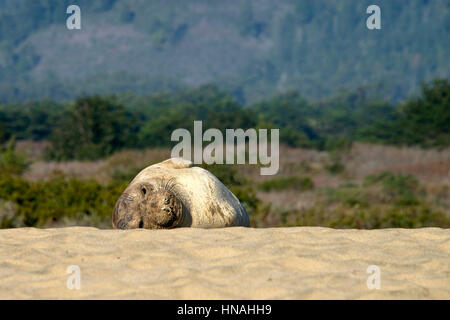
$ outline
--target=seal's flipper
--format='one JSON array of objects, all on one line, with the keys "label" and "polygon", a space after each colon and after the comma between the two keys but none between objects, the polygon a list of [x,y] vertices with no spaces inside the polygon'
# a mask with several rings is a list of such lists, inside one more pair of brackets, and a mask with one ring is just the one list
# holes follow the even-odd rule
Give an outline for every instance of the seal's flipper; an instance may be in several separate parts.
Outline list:
[{"label": "seal's flipper", "polygon": [[182,158],[173,158],[166,160],[158,164],[158,166],[162,166],[175,169],[189,168],[194,166],[193,162]]}]

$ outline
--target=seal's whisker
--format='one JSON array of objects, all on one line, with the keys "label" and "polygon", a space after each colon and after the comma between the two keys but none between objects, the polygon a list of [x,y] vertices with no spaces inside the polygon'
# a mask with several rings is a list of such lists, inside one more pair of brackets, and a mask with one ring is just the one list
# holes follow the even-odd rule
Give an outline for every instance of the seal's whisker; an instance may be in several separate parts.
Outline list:
[{"label": "seal's whisker", "polygon": [[134,196],[127,193],[123,193],[120,198],[121,200],[126,201],[131,201],[135,198]]},{"label": "seal's whisker", "polygon": [[176,183],[174,178],[173,178],[169,179],[169,180],[166,185],[166,190],[171,193],[174,193],[174,190],[177,185],[177,183]]}]

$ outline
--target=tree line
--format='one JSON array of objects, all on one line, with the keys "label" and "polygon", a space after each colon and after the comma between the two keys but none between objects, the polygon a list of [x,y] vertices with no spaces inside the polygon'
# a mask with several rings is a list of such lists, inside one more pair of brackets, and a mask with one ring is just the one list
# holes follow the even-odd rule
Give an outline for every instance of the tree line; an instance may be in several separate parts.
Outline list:
[{"label": "tree line", "polygon": [[424,147],[448,147],[450,143],[450,82],[446,79],[437,79],[422,85],[422,94],[395,104],[380,98],[363,87],[350,91],[342,91],[331,97],[313,101],[304,99],[297,91],[291,90],[253,105],[243,106],[230,94],[210,84],[193,89],[181,89],[172,93],[163,92],[148,96],[139,96],[132,94],[82,97],[72,102],[58,102],[51,100],[30,101],[18,104],[0,105],[0,142],[4,145],[11,139],[49,140],[51,144],[47,151],[47,158],[56,160],[83,159],[95,159],[107,156],[124,148],[168,147],[174,144],[170,139],[171,133],[178,128],[185,128],[192,131],[194,120],[202,120],[204,128],[217,128],[223,131],[227,128],[280,128],[280,141],[294,147],[328,149],[343,146],[354,141],[362,141],[386,144],[405,145],[416,145]]}]

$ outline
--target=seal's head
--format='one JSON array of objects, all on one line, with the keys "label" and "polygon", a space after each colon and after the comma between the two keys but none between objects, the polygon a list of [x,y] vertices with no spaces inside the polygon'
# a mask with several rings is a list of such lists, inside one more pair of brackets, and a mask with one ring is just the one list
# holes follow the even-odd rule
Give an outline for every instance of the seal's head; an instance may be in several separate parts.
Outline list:
[{"label": "seal's head", "polygon": [[181,201],[177,198],[169,184],[163,184],[158,182],[150,183],[134,183],[126,189],[117,202],[114,209],[113,218],[113,227],[117,229],[132,229],[136,228],[155,229],[168,229],[176,227],[180,221],[182,217],[183,206]]}]

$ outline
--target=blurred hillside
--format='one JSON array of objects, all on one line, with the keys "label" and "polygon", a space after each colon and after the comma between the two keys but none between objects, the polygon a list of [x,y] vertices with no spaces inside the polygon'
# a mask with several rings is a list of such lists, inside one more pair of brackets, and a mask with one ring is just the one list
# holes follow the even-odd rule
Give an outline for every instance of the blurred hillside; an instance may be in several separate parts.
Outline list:
[{"label": "blurred hillside", "polygon": [[[71,99],[84,95],[118,93],[128,91],[146,95],[156,92],[213,83],[230,92],[242,104],[252,103],[292,88],[307,98],[316,98],[335,93],[339,87],[354,88],[361,85],[370,85],[373,91],[396,102],[416,92],[420,81],[437,77],[448,78],[450,70],[449,52],[450,48],[450,4],[448,0],[422,0],[406,1],[376,0],[382,11],[382,30],[372,31],[366,28],[366,8],[374,1],[346,0],[335,1],[315,0],[250,0],[228,1],[194,0],[190,1],[104,0],[0,0],[0,101],[5,102],[48,97],[55,99]],[[65,25],[66,9],[69,4],[78,4],[82,11],[82,30],[68,31]]]}]

